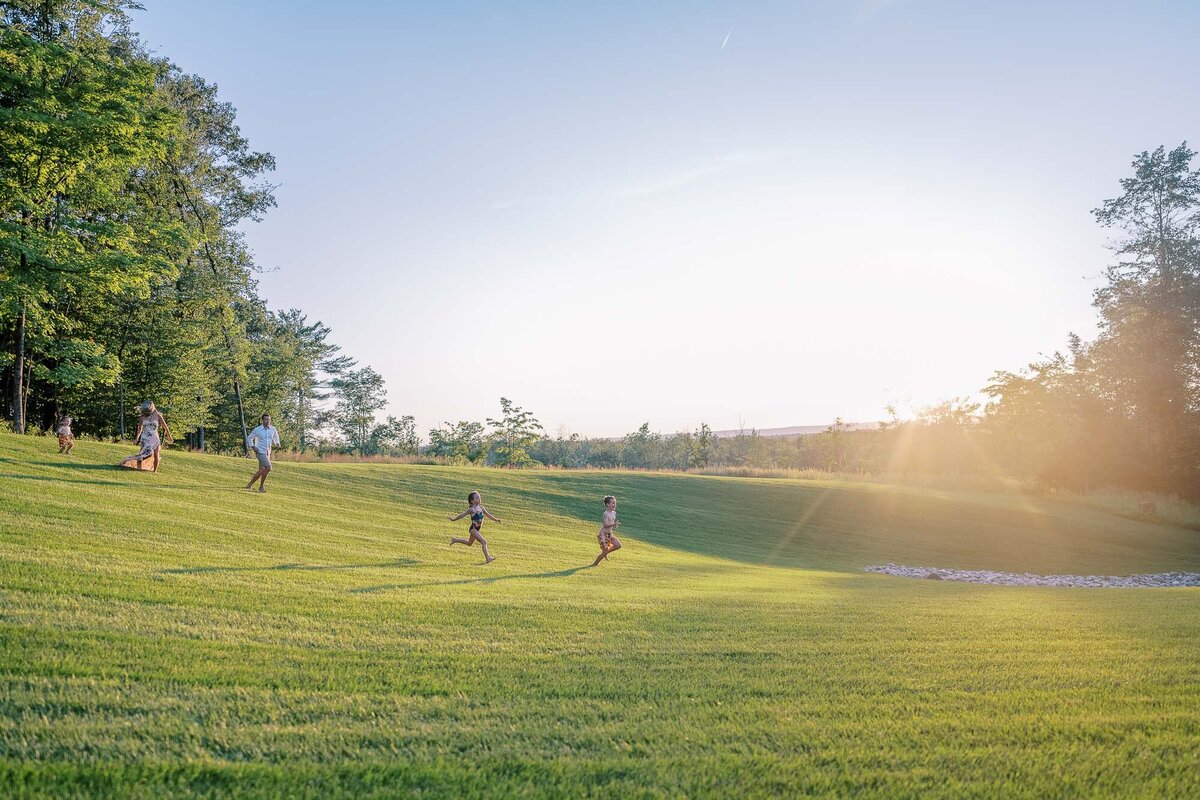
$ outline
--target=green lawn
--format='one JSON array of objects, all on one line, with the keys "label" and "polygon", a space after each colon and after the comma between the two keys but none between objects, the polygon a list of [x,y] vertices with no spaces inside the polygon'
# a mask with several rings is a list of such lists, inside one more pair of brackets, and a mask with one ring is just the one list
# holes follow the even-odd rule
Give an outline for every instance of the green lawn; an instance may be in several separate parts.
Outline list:
[{"label": "green lawn", "polygon": [[[129,448],[81,442],[71,460],[56,455],[56,441],[0,435],[0,796],[9,797],[457,797],[486,794],[557,797],[832,796],[1194,797],[1200,795],[1200,590],[1035,589],[905,580],[860,572],[879,562],[1043,572],[1128,573],[1180,569],[1200,571],[1200,532],[1130,520],[1064,501],[862,484],[619,473],[530,472],[381,465],[280,464],[262,495],[241,490],[255,462],[169,453],[159,475],[110,468]],[[467,525],[447,522],[473,487],[505,525],[483,528],[499,560],[484,567],[480,551],[446,547]],[[626,548],[591,570],[601,496],[617,494]]]}]

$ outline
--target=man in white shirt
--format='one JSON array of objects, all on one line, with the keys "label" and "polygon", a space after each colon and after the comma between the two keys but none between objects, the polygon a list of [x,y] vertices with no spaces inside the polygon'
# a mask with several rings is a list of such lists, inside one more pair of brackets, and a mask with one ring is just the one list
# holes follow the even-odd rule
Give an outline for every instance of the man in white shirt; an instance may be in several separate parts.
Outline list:
[{"label": "man in white shirt", "polygon": [[277,428],[272,426],[270,414],[263,414],[261,418],[261,424],[252,430],[247,438],[247,444],[258,458],[259,468],[245,488],[250,490],[256,481],[260,482],[258,492],[265,492],[265,481],[272,468],[270,457],[272,447],[280,444]]}]

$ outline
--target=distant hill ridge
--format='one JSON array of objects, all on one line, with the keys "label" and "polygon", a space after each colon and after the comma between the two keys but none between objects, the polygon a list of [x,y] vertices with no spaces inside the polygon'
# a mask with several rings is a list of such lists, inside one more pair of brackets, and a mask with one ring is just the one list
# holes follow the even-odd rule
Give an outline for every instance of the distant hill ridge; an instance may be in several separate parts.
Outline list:
[{"label": "distant hill ridge", "polygon": [[[764,429],[757,429],[757,435],[768,437],[802,436],[819,434],[828,430],[829,424],[823,425],[806,425]],[[844,424],[846,430],[875,430],[878,426],[878,422],[848,422]],[[743,433],[748,434],[752,433],[753,428],[746,428],[742,430],[722,430],[713,432],[717,438],[731,438]]]}]

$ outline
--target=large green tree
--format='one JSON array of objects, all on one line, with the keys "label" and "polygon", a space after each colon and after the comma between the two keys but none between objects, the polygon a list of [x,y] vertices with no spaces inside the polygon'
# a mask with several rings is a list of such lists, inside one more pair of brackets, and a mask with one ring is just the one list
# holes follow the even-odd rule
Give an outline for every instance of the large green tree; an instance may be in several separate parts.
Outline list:
[{"label": "large green tree", "polygon": [[487,451],[484,425],[478,422],[468,421],[460,421],[456,423],[445,422],[443,426],[431,429],[428,435],[430,443],[426,450],[428,454],[448,459],[457,463],[477,463],[485,458]]},{"label": "large green tree", "polygon": [[369,449],[371,431],[375,425],[375,415],[386,403],[386,390],[382,376],[369,366],[360,369],[348,371],[331,382],[336,402],[332,415],[333,422],[343,435],[352,450],[362,454]]},{"label": "large green tree", "polygon": [[296,308],[273,314],[263,306],[257,322],[247,331],[254,348],[247,369],[247,395],[252,404],[275,415],[290,440],[296,441],[302,453],[309,447],[313,432],[319,427],[323,414],[322,404],[328,397],[332,381],[344,375],[353,365],[353,360],[341,354],[338,346],[329,342],[330,328],[319,321],[309,322],[306,316]]},{"label": "large green tree", "polygon": [[502,397],[500,401],[501,407],[501,417],[497,419],[487,419],[487,423],[492,429],[493,450],[495,461],[498,465],[506,467],[517,467],[531,465],[537,463],[529,453],[530,448],[541,438],[543,427],[531,413],[517,406],[510,400]]},{"label": "large green tree", "polygon": [[1108,200],[1094,212],[1099,223],[1122,234],[1114,248],[1117,259],[1107,270],[1107,282],[1095,293],[1095,305],[1100,314],[1100,333],[1089,354],[1096,364],[1099,394],[1136,429],[1136,450],[1128,455],[1139,467],[1146,484],[1180,491],[1194,489],[1200,474],[1200,170],[1190,166],[1197,153],[1184,143],[1169,151],[1163,147],[1137,155],[1132,162],[1133,174],[1121,181],[1122,195]]},{"label": "large green tree", "polygon": [[157,67],[143,57],[129,31],[124,2],[25,1],[0,4],[0,231],[0,319],[12,332],[6,361],[11,380],[10,411],[15,429],[24,431],[32,358],[37,360],[37,376],[56,393],[114,381],[120,364],[79,322],[81,305],[105,301],[124,292],[146,293],[154,276],[173,271],[169,251],[183,235],[174,222],[140,216],[137,199],[125,191],[131,171],[165,151],[173,116],[154,98]]}]

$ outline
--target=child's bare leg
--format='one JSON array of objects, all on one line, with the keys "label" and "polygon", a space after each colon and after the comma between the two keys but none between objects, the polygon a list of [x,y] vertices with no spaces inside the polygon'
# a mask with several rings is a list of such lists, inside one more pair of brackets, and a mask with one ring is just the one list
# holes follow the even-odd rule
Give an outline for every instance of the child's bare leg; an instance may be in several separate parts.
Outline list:
[{"label": "child's bare leg", "polygon": [[66,454],[71,454],[75,443],[74,440],[68,442],[66,449]]},{"label": "child's bare leg", "polygon": [[153,466],[152,471],[156,473],[159,467],[160,459],[159,449],[157,447],[153,453]]},{"label": "child's bare leg", "polygon": [[610,535],[606,541],[602,541],[600,545],[601,551],[594,561],[592,566],[596,566],[603,560],[607,559],[610,554],[622,547],[620,540],[615,536]]},{"label": "child's bare leg", "polygon": [[478,539],[480,539],[477,535],[476,529],[472,526],[469,531],[469,535],[467,539],[456,538],[451,538],[450,546],[452,546],[457,543],[465,545],[469,547]]},{"label": "child's bare leg", "polygon": [[494,560],[494,557],[490,555],[490,554],[486,540],[480,535],[476,534],[474,538],[475,538],[480,542],[483,553],[485,556],[485,563],[489,563]]}]

